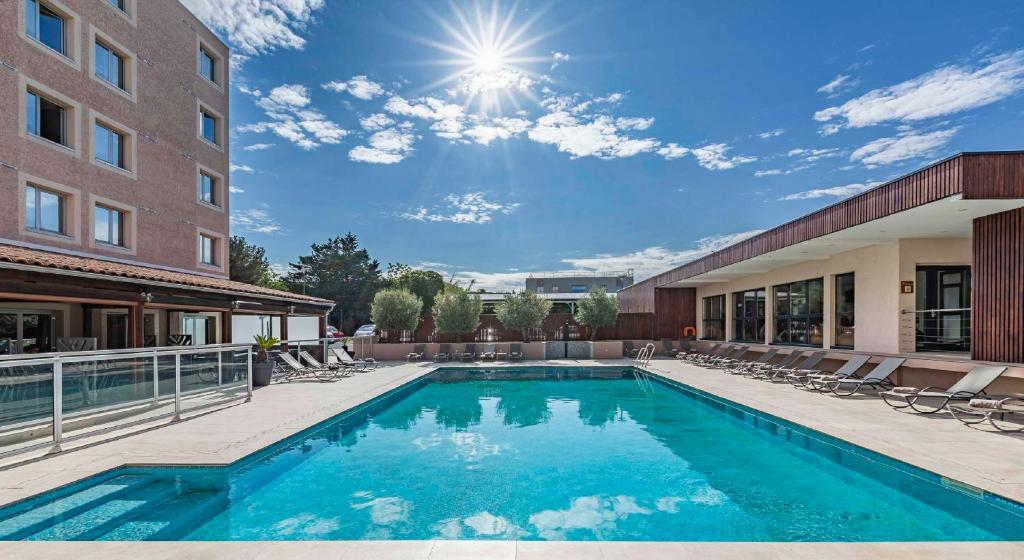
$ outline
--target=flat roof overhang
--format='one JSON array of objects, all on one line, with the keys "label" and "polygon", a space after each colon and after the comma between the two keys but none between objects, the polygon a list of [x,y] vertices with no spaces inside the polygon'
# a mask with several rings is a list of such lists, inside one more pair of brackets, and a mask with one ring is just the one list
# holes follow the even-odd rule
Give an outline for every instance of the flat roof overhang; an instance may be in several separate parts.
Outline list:
[{"label": "flat roof overhang", "polygon": [[906,238],[971,238],[973,229],[973,220],[983,216],[1024,207],[1024,199],[966,200],[961,194],[946,198],[789,246],[696,275],[661,284],[655,284],[659,288],[671,288],[694,287],[725,282],[752,275],[766,273],[784,267],[815,260],[825,260],[834,255],[867,246],[892,244]]}]

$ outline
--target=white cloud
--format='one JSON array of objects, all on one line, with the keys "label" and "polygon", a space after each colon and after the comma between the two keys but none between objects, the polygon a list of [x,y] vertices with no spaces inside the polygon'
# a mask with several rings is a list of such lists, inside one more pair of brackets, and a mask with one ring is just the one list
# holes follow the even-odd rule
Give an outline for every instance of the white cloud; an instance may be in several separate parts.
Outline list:
[{"label": "white cloud", "polygon": [[478,124],[464,131],[463,134],[479,144],[488,145],[495,139],[508,139],[518,135],[527,130],[531,124],[529,120],[518,118],[502,117],[485,121],[489,124]]},{"label": "white cloud", "polygon": [[272,89],[270,93],[266,99],[276,104],[270,107],[271,110],[276,109],[276,105],[301,108],[307,106],[311,101],[307,87],[297,84],[285,84]]},{"label": "white cloud", "polygon": [[624,130],[645,130],[653,124],[655,120],[653,117],[649,118],[635,117],[626,117],[624,118],[617,118],[615,121],[617,128]]},{"label": "white cloud", "polygon": [[758,170],[754,172],[755,177],[774,176],[786,174],[784,170],[775,168],[777,169]]},{"label": "white cloud", "polygon": [[355,97],[362,100],[370,100],[386,93],[385,88],[380,84],[371,80],[366,75],[357,75],[346,81],[333,81],[323,84],[324,88],[341,93],[346,92]]},{"label": "white cloud", "polygon": [[819,93],[825,93],[830,98],[836,97],[842,93],[856,86],[860,82],[856,79],[851,77],[851,75],[839,74],[831,81],[815,90]]},{"label": "white cloud", "polygon": [[241,194],[245,192],[246,191],[242,188],[234,185],[230,185],[232,186],[229,186],[229,193],[234,194]]},{"label": "white cloud", "polygon": [[257,106],[263,109],[269,120],[243,125],[236,128],[239,133],[260,133],[270,132],[288,141],[305,150],[312,150],[323,144],[339,144],[349,132],[317,110],[309,107],[312,101],[307,87],[299,84],[285,84],[274,88],[265,97],[260,90],[240,86],[239,90],[253,97]]},{"label": "white cloud", "polygon": [[780,136],[785,133],[784,129],[779,128],[773,130],[765,131],[758,134],[757,136],[762,139],[767,139]]},{"label": "white cloud", "polygon": [[360,124],[363,129],[370,131],[380,130],[389,126],[393,125],[395,121],[390,118],[386,115],[381,113],[374,113],[364,118],[360,119]]},{"label": "white cloud", "polygon": [[691,149],[690,151],[697,159],[699,164],[706,169],[713,170],[726,170],[731,169],[739,165],[756,161],[758,158],[751,156],[736,156],[728,157],[724,154],[732,148],[723,143],[711,144],[698,148]]},{"label": "white cloud", "polygon": [[457,87],[459,91],[472,96],[493,91],[504,92],[508,90],[517,90],[526,92],[535,84],[535,80],[523,73],[511,67],[507,67],[495,71],[477,72],[470,72],[461,76]]},{"label": "white cloud", "polygon": [[681,146],[676,143],[669,143],[657,150],[657,154],[662,156],[667,160],[678,159],[688,154],[690,150],[688,148]]},{"label": "white cloud", "polygon": [[241,150],[246,151],[261,151],[269,149],[274,146],[274,144],[268,143],[258,143],[242,147]]},{"label": "white cloud", "polygon": [[589,496],[573,499],[569,508],[561,510],[545,510],[530,515],[528,520],[536,529],[537,533],[541,538],[549,540],[563,540],[571,531],[588,531],[599,537],[605,532],[614,530],[618,521],[633,515],[649,515],[653,513],[650,509],[640,506],[634,497],[626,496],[603,497],[599,496]]},{"label": "white cloud", "polygon": [[411,154],[413,149],[414,136],[406,125],[377,131],[368,138],[368,146],[356,146],[349,151],[349,158],[353,161],[383,164],[392,164],[400,162]]},{"label": "white cloud", "polygon": [[396,95],[389,98],[384,108],[388,113],[432,121],[431,129],[440,137],[448,139],[456,139],[461,138],[466,118],[462,105],[448,103],[440,99],[432,97],[426,97],[410,100]]},{"label": "white cloud", "polygon": [[982,65],[948,65],[895,85],[873,90],[840,106],[832,107],[816,112],[813,117],[820,122],[838,121],[832,125],[859,128],[891,121],[912,122],[953,114],[993,103],[1019,92],[1024,86],[1024,49],[986,59]]},{"label": "white cloud", "polygon": [[255,171],[252,167],[247,165],[237,164],[231,163],[228,169],[232,172],[245,172],[252,173]]},{"label": "white cloud", "polygon": [[553,70],[563,62],[568,62],[572,57],[568,54],[559,52],[552,52],[552,62],[550,66],[550,70]]},{"label": "white cloud", "polygon": [[845,154],[844,150],[837,148],[823,148],[817,149],[795,148],[787,151],[787,156],[796,157],[806,162],[815,162],[821,159],[841,156]]},{"label": "white cloud", "polygon": [[182,0],[186,7],[207,25],[216,31],[226,34],[233,48],[244,55],[254,55],[272,51],[278,48],[303,49],[306,40],[298,35],[312,20],[314,13],[324,6],[326,0]]},{"label": "white cloud", "polygon": [[482,191],[460,195],[453,193],[449,194],[444,198],[446,206],[439,208],[428,209],[424,207],[420,207],[411,211],[403,213],[400,217],[409,220],[425,222],[447,222],[463,224],[484,224],[492,221],[493,216],[498,214],[509,215],[520,207],[520,203],[501,203],[488,200]]},{"label": "white cloud", "polygon": [[784,196],[778,199],[783,201],[802,200],[824,198],[845,198],[865,191],[879,184],[876,182],[869,182],[867,183],[855,183],[844,185],[825,188],[820,188],[791,194]]},{"label": "white cloud", "polygon": [[232,227],[245,232],[269,234],[281,233],[283,227],[272,218],[266,210],[260,209],[249,209],[247,210],[233,210],[230,219],[230,223]]},{"label": "white cloud", "polygon": [[535,142],[555,145],[559,151],[569,153],[572,158],[591,156],[606,159],[630,157],[639,153],[653,151],[661,144],[655,138],[635,139],[620,135],[615,120],[606,115],[599,115],[592,118],[576,116],[564,111],[557,111],[540,117],[528,134],[529,138]]},{"label": "white cloud", "polygon": [[859,161],[869,168],[895,163],[907,160],[933,156],[941,148],[945,146],[959,129],[954,127],[949,129],[935,131],[927,133],[917,133],[913,131],[904,132],[895,137],[886,137],[877,139],[853,151],[850,156],[850,161]]}]

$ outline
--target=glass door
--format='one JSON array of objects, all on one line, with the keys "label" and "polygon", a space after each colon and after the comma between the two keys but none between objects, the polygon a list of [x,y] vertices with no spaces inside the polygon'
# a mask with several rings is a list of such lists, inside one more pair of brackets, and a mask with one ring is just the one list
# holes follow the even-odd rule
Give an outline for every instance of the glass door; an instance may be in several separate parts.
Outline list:
[{"label": "glass door", "polygon": [[10,311],[0,313],[0,354],[29,353],[45,353],[55,351],[55,317],[49,313]]},{"label": "glass door", "polygon": [[211,317],[203,315],[185,315],[183,318],[183,325],[182,334],[189,335],[193,345],[203,345],[213,343],[211,329]]},{"label": "glass door", "polygon": [[939,351],[970,352],[970,331],[971,271],[969,266],[933,266],[917,268],[917,275],[916,346],[918,351]]}]

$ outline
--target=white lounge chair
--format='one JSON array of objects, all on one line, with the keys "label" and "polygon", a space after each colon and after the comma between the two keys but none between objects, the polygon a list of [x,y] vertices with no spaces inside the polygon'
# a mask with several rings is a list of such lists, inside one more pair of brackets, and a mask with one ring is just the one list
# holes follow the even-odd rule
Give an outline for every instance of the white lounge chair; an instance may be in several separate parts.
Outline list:
[{"label": "white lounge chair", "polygon": [[320,381],[334,381],[338,376],[340,371],[323,368],[315,368],[303,365],[297,359],[287,352],[282,352],[277,355],[277,361],[275,365],[275,372],[280,372],[276,378],[280,381],[284,382],[293,381],[308,376],[310,376]]},{"label": "white lounge chair", "polygon": [[[967,425],[975,425],[987,422],[994,428],[1003,432],[1019,432],[1024,431],[1024,397],[1018,396],[972,399],[965,404],[956,403],[947,405],[947,409],[953,417]],[[1004,424],[996,423],[996,418]]]},{"label": "white lounge chair", "polygon": [[347,377],[352,375],[352,371],[349,371],[351,367],[343,363],[337,363],[323,364],[313,356],[307,350],[300,350],[299,355],[301,359],[306,362],[311,369],[326,370],[337,372],[337,376]]},{"label": "white lounge chair", "polygon": [[375,359],[369,358],[358,360],[353,359],[343,348],[331,347],[330,349],[340,361],[343,364],[358,371],[370,371],[376,368],[378,364]]},{"label": "white lounge chair", "polygon": [[839,369],[832,373],[817,369],[811,369],[827,355],[827,352],[815,352],[808,361],[817,357],[816,363],[808,367],[807,363],[802,363],[799,367],[785,375],[785,380],[789,382],[795,387],[799,388],[814,389],[815,387],[810,384],[811,380],[825,376],[840,378],[844,378],[852,376],[865,364],[870,360],[871,355],[854,355],[844,364]]},{"label": "white lounge chair", "polygon": [[[928,387],[921,389],[910,387],[897,387],[879,394],[885,403],[896,409],[910,408],[918,413],[929,414],[941,411],[952,401],[968,401],[984,396],[984,390],[1000,376],[1005,371],[1007,367],[995,366],[980,366],[974,368],[956,383],[947,389],[941,391],[936,387]],[[928,403],[935,405],[929,408]]]},{"label": "white lounge chair", "polygon": [[764,364],[768,364],[775,356],[780,351],[776,348],[769,348],[764,352],[755,360],[747,360],[728,364],[723,371],[733,374],[742,374],[750,369]]},{"label": "white lounge chair", "polygon": [[869,388],[877,390],[891,388],[895,385],[887,379],[907,360],[904,358],[887,358],[878,364],[867,374],[862,379],[852,375],[842,377],[838,375],[813,377],[808,382],[814,388],[820,391],[829,391],[838,396],[850,396],[865,388]]}]

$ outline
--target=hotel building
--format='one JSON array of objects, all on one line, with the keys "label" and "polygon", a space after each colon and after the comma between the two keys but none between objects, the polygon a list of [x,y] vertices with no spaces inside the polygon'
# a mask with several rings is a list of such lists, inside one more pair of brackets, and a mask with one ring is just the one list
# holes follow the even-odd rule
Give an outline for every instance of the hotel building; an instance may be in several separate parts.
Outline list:
[{"label": "hotel building", "polygon": [[260,331],[282,337],[318,337],[325,328],[324,316],[334,302],[229,281],[229,49],[176,0],[18,0],[4,3],[0,27],[0,203],[0,353],[47,352],[79,347],[115,348],[250,341]]}]

